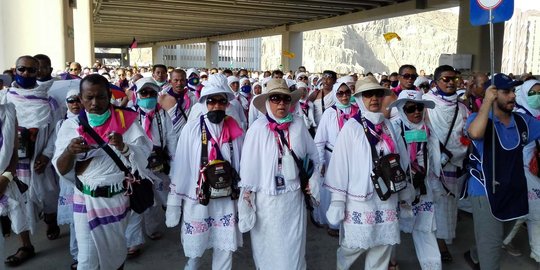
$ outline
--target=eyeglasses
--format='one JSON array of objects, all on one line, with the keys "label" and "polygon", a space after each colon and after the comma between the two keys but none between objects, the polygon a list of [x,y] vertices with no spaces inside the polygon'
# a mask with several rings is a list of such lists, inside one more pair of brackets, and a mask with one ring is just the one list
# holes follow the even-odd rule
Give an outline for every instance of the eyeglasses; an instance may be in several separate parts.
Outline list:
[{"label": "eyeglasses", "polygon": [[407,80],[412,79],[412,80],[416,80],[418,77],[418,75],[416,74],[412,74],[404,73],[406,74],[401,74],[401,77]]},{"label": "eyeglasses", "polygon": [[301,76],[297,79],[302,80],[306,80],[309,78],[305,76]]},{"label": "eyeglasses", "polygon": [[275,104],[279,104],[282,102],[286,105],[291,103],[292,99],[290,95],[271,95],[269,98],[270,102],[274,103]]},{"label": "eyeglasses", "polygon": [[143,97],[147,97],[149,96],[154,97],[152,96],[157,96],[157,92],[152,90],[146,90],[144,89],[138,92],[139,96]]},{"label": "eyeglasses", "polygon": [[78,71],[81,69],[75,68],[70,68],[69,71]]},{"label": "eyeglasses", "polygon": [[451,81],[457,82],[459,79],[459,77],[455,76],[443,76],[438,79],[441,80],[446,83],[449,83]]},{"label": "eyeglasses", "polygon": [[23,73],[27,71],[29,72],[27,73],[33,74],[37,72],[37,68],[32,67],[18,66],[16,69],[18,72]]},{"label": "eyeglasses", "polygon": [[408,114],[413,113],[416,111],[421,112],[423,112],[425,105],[421,103],[419,103],[417,104],[408,106],[404,106],[403,108],[404,112]]},{"label": "eyeglasses", "polygon": [[209,105],[213,106],[217,104],[222,105],[226,105],[228,104],[228,100],[227,99],[219,98],[207,98],[206,103],[208,105]]},{"label": "eyeglasses", "polygon": [[380,98],[384,96],[385,92],[382,90],[371,90],[363,92],[362,91],[362,96],[366,98],[372,98],[373,96],[377,96],[375,97]]},{"label": "eyeglasses", "polygon": [[79,103],[80,103],[80,99],[78,98],[67,98],[66,101],[68,104]]},{"label": "eyeglasses", "polygon": [[347,90],[345,91],[340,91],[336,92],[336,96],[339,97],[347,96],[351,96],[352,93],[351,90]]},{"label": "eyeglasses", "polygon": [[534,90],[530,89],[532,90],[528,91],[528,96],[540,95],[540,92],[538,92]]}]

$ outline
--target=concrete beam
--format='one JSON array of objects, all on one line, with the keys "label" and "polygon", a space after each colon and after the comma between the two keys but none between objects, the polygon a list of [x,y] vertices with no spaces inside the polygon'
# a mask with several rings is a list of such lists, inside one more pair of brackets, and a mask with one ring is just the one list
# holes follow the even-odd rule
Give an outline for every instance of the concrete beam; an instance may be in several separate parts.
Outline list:
[{"label": "concrete beam", "polygon": [[290,58],[286,57],[282,52],[281,55],[281,63],[284,72],[297,69],[298,67],[302,65],[303,43],[303,32],[297,32],[285,31],[282,35],[282,40],[281,38],[282,46],[282,51],[291,52],[295,54],[295,58]]},{"label": "concrete beam", "polygon": [[157,42],[140,44],[141,47],[161,46],[170,45],[199,43],[209,41],[220,41],[244,39],[261,37],[279,35],[286,31],[301,32],[346,25],[359,23],[388,18],[414,14],[441,9],[459,6],[459,0],[416,0],[414,1],[408,1],[392,5],[366,10],[314,21],[287,25],[282,25],[274,27],[249,31],[233,33],[232,34],[220,35],[188,39],[173,40],[162,42]]}]

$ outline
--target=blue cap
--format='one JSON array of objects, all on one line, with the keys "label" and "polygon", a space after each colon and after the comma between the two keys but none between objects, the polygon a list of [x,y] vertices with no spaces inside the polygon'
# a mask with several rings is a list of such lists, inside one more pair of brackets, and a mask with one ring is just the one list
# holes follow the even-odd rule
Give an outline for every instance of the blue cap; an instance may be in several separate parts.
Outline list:
[{"label": "blue cap", "polygon": [[[511,89],[516,86],[523,84],[523,82],[521,81],[514,80],[505,74],[501,73],[498,73],[493,76],[494,82],[495,87],[499,90],[507,90]],[[484,89],[486,89],[492,84],[490,79],[484,84]]]}]

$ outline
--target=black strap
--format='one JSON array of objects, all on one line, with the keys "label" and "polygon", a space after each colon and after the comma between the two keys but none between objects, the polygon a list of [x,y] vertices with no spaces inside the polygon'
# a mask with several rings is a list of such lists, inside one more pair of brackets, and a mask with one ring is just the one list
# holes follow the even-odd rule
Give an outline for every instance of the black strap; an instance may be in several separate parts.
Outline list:
[{"label": "black strap", "polygon": [[[186,121],[188,121],[188,117],[185,112],[183,108],[182,109],[183,102],[181,104],[177,104],[177,109],[179,109]],[[183,101],[183,99],[181,100]]]},{"label": "black strap", "polygon": [[[374,171],[370,172],[370,177],[372,181],[376,191],[380,199],[383,201],[387,200],[391,195],[392,194],[389,188],[387,186],[387,190],[384,194],[378,182],[379,175],[374,175]],[[375,146],[368,140],[370,147],[373,165],[373,170],[374,170],[378,167],[379,159]],[[368,128],[365,117],[361,116],[361,123],[359,120],[359,123],[363,126],[366,137],[372,136],[369,131]]]},{"label": "black strap", "polygon": [[[306,188],[307,188],[309,182],[308,173],[304,170],[303,161],[299,159],[292,149],[289,145],[282,130],[276,130],[276,131],[279,135],[282,142],[289,150],[300,172],[300,178],[301,190],[304,195],[304,200],[308,211],[312,211],[313,207],[311,201],[311,196],[307,194]],[[308,178],[306,179],[303,178]]]},{"label": "black strap", "polygon": [[329,148],[326,144],[324,147],[324,149],[330,152],[331,154],[333,151],[333,149]]},{"label": "black strap", "polygon": [[460,103],[456,102],[456,107],[454,115],[452,120],[451,125],[448,132],[444,143],[443,145],[445,148],[449,140],[451,133],[456,121],[459,109],[459,104]]},{"label": "black strap", "polygon": [[324,101],[325,93],[324,95],[324,90],[320,90],[321,92],[321,100],[322,110],[323,114],[326,108],[325,107]]},{"label": "black strap", "polygon": [[158,127],[159,136],[160,142],[160,147],[163,149],[161,150],[166,150],[164,149],[163,138],[163,130],[161,118],[159,110],[156,107],[156,114],[155,112],[156,118],[156,119]]},{"label": "black strap", "polygon": [[[207,128],[206,124],[204,120],[204,115],[200,115],[201,137],[201,165],[202,167],[206,166],[209,162],[208,157],[208,143],[210,136],[208,131],[207,133]],[[231,140],[227,143],[229,144],[230,156],[231,161],[230,162],[232,167],[234,168],[234,162],[233,157],[234,150],[232,142],[232,140]],[[224,158],[219,147],[216,147],[216,151],[224,160]]]},{"label": "black strap", "polygon": [[110,146],[101,138],[89,124],[86,118],[82,117],[79,115],[78,119],[81,126],[82,126],[84,131],[91,136],[98,145],[108,154],[118,167],[121,170],[127,175],[131,174],[130,170],[129,170]]}]

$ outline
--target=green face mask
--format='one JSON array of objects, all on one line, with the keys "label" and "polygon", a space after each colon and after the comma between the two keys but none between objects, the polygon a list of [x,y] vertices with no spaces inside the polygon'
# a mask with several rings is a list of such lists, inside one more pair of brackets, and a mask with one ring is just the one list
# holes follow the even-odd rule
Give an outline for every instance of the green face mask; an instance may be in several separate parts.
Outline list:
[{"label": "green face mask", "polygon": [[351,96],[350,101],[350,103],[356,103],[356,100],[354,96]]},{"label": "green face mask", "polygon": [[427,132],[423,129],[419,129],[421,130],[408,130],[404,132],[405,141],[408,143],[417,142],[427,142]]},{"label": "green face mask", "polygon": [[90,113],[87,112],[87,116],[89,124],[91,127],[95,127],[103,125],[111,115],[111,114],[110,110],[106,110],[105,113],[101,114],[102,115]]},{"label": "green face mask", "polygon": [[279,124],[288,123],[286,122],[291,122],[293,121],[293,117],[292,114],[289,113],[287,116],[279,120],[277,120],[275,121]]},{"label": "green face mask", "polygon": [[540,109],[540,95],[538,94],[534,94],[536,95],[528,96],[527,97],[527,103],[531,108],[536,109]]},{"label": "green face mask", "polygon": [[337,108],[342,109],[349,108],[351,105],[351,103],[350,103],[346,105],[339,102],[335,102],[337,103],[335,104]]}]

